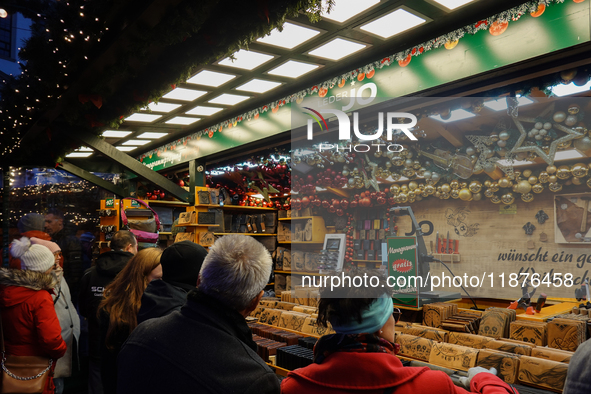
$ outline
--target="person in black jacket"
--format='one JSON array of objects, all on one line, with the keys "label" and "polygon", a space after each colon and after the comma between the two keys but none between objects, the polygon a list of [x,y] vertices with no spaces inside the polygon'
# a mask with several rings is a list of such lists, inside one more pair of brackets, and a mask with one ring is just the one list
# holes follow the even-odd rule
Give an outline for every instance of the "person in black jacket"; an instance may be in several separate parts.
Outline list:
[{"label": "person in black jacket", "polygon": [[80,280],[83,274],[82,249],[81,243],[75,235],[75,229],[66,226],[63,212],[54,209],[49,211],[45,216],[45,230],[51,237],[51,241],[56,242],[62,251],[63,261],[63,267],[64,271],[63,276],[67,283],[71,291],[73,305],[78,305],[78,296],[80,289]]},{"label": "person in black jacket", "polygon": [[103,394],[100,372],[101,360],[101,343],[100,322],[97,316],[98,308],[103,298],[104,288],[113,281],[116,275],[121,272],[128,262],[137,252],[137,242],[135,237],[130,231],[120,230],[114,234],[110,244],[112,250],[101,254],[97,259],[95,265],[86,271],[81,280],[79,299],[79,313],[87,319],[88,325],[89,347],[89,377],[88,394]]},{"label": "person in black jacket", "polygon": [[162,280],[150,282],[143,294],[141,301],[141,307],[137,317],[138,324],[152,318],[161,317],[181,308],[186,301],[188,292],[196,288],[200,270],[207,252],[202,246],[189,241],[181,241],[173,244],[165,249],[160,260],[162,268]]},{"label": "person in black jacket", "polygon": [[148,320],[138,325],[121,349],[118,359],[118,393],[176,393],[209,393],[280,394],[279,382],[275,374],[256,353],[256,345],[245,319],[258,305],[272,268],[272,259],[266,248],[252,237],[239,234],[231,234],[219,238],[210,249],[201,269],[198,288],[190,291],[185,304],[181,309],[163,317]]}]

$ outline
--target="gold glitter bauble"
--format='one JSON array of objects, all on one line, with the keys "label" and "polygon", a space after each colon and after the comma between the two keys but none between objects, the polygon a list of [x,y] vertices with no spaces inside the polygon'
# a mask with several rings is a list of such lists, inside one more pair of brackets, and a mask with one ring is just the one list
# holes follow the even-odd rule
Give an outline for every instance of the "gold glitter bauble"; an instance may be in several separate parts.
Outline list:
[{"label": "gold glitter bauble", "polygon": [[403,193],[400,193],[398,196],[399,202],[404,203],[408,201],[408,197],[407,194]]},{"label": "gold glitter bauble", "polygon": [[528,170],[524,170],[522,174],[525,178],[529,178],[531,176],[532,172],[531,170],[527,169]]},{"label": "gold glitter bauble", "polygon": [[502,203],[501,202],[501,198],[500,198],[496,195],[494,195],[490,197],[490,201],[496,204]]},{"label": "gold glitter bauble", "polygon": [[412,191],[413,191],[418,188],[418,183],[415,181],[410,181],[408,184],[408,188]]},{"label": "gold glitter bauble", "polygon": [[459,189],[460,185],[458,180],[452,180],[450,183],[451,188],[455,190]]},{"label": "gold glitter bauble", "polygon": [[526,202],[530,202],[534,200],[534,195],[531,193],[525,193],[527,194],[522,194],[521,197],[522,201]]},{"label": "gold glitter bauble", "polygon": [[484,186],[488,188],[490,188],[492,184],[493,183],[489,180],[487,180],[484,182]]},{"label": "gold glitter bauble", "polygon": [[534,176],[529,176],[528,181],[532,185],[537,183],[538,182],[538,178]]},{"label": "gold glitter bauble", "polygon": [[426,192],[430,195],[432,195],[435,191],[435,187],[431,185],[427,185],[425,188],[425,192]]},{"label": "gold glitter bauble", "polygon": [[549,186],[549,190],[551,190],[553,192],[557,192],[561,190],[562,190],[562,185],[559,183],[550,183]]},{"label": "gold glitter bauble", "polygon": [[551,183],[557,183],[558,179],[557,176],[553,175],[549,177],[548,182]]},{"label": "gold glitter bauble", "polygon": [[539,175],[538,180],[542,183],[547,183],[549,180],[549,174],[546,172],[541,172]]},{"label": "gold glitter bauble", "polygon": [[390,188],[390,193],[393,195],[397,195],[400,190],[399,186],[397,185],[392,185]]},{"label": "gold glitter bauble", "polygon": [[557,171],[557,167],[553,165],[546,167],[546,172],[549,174],[553,174]]},{"label": "gold glitter bauble", "polygon": [[458,199],[459,197],[459,190],[453,189],[450,193],[451,197],[455,199]]},{"label": "gold glitter bauble", "polygon": [[535,193],[540,193],[544,190],[544,186],[540,183],[536,183],[536,184],[532,186],[532,191]]},{"label": "gold glitter bauble", "polygon": [[441,186],[441,191],[444,193],[449,193],[451,191],[451,187],[450,185],[446,183]]},{"label": "gold glitter bauble", "polygon": [[468,187],[471,192],[474,193],[479,193],[481,190],[482,189],[482,185],[480,181],[474,180],[475,181],[471,181]]},{"label": "gold glitter bauble", "polygon": [[511,193],[506,193],[508,194],[504,194],[501,198],[501,202],[502,200],[503,204],[508,205],[512,204],[515,200],[515,198],[513,194]]},{"label": "gold glitter bauble", "polygon": [[507,188],[511,186],[512,184],[512,182],[506,177],[504,177],[498,180],[498,186],[502,188]]},{"label": "gold glitter bauble", "polygon": [[485,197],[490,198],[494,195],[494,193],[491,188],[487,189],[486,189],[484,193]]}]

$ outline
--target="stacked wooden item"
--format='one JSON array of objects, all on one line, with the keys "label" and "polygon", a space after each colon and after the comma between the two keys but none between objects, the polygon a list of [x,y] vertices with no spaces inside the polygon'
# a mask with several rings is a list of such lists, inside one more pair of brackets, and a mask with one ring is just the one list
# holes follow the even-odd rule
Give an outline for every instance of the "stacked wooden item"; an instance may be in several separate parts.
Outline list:
[{"label": "stacked wooden item", "polygon": [[423,306],[423,324],[398,323],[396,329],[396,342],[400,344],[400,356],[447,368],[463,371],[475,366],[497,369],[499,377],[508,383],[526,385],[557,392],[562,392],[569,362],[576,349],[587,337],[586,333],[587,321],[575,314],[559,315],[550,323],[535,321],[517,320],[515,311],[502,308],[489,308],[479,316],[478,312],[458,313],[457,306],[443,303],[436,303]]}]

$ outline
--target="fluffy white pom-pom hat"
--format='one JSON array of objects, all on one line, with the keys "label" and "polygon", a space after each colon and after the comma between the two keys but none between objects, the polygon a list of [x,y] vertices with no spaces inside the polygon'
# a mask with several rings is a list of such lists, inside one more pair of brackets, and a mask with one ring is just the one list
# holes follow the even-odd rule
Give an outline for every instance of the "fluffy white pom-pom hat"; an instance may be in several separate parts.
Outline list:
[{"label": "fluffy white pom-pom hat", "polygon": [[55,258],[52,252],[45,246],[38,244],[31,244],[30,238],[24,237],[23,238],[14,240],[11,245],[10,252],[12,256],[21,260],[21,269],[42,272],[49,270],[55,263]]}]

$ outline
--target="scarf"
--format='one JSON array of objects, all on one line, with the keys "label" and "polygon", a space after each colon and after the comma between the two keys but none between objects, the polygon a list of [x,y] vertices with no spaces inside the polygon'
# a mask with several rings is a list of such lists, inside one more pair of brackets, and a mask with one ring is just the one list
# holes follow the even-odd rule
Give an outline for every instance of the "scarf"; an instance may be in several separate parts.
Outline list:
[{"label": "scarf", "polygon": [[320,364],[330,355],[336,352],[380,353],[385,353],[395,355],[399,352],[400,344],[394,344],[374,334],[338,334],[327,335],[320,338],[314,347],[314,363]]}]

